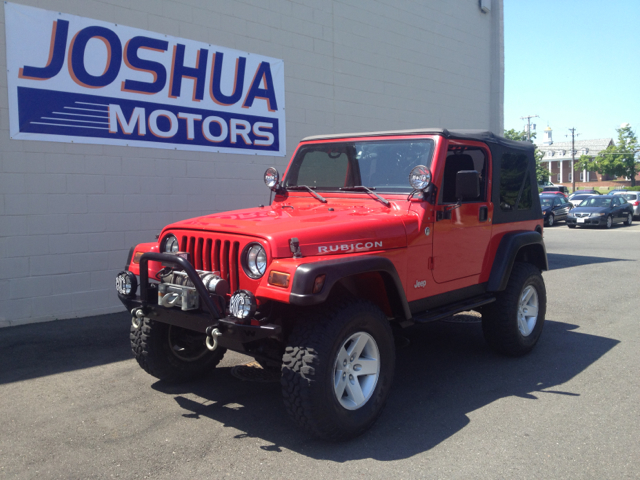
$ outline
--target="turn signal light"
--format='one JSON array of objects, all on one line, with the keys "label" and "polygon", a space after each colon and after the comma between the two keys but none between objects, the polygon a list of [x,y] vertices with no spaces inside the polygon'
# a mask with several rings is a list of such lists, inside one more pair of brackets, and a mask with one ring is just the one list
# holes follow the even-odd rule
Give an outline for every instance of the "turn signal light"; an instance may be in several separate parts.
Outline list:
[{"label": "turn signal light", "polygon": [[141,256],[142,256],[144,252],[136,252],[133,258],[133,263],[135,264],[139,264]]},{"label": "turn signal light", "polygon": [[268,283],[272,285],[284,288],[288,288],[290,278],[290,274],[276,271],[270,271],[268,279]]}]

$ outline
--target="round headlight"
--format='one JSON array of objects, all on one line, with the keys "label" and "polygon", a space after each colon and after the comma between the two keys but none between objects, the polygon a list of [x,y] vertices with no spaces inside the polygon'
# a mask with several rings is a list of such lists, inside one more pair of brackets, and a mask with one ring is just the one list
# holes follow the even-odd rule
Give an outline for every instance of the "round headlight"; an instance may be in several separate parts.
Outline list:
[{"label": "round headlight", "polygon": [[164,238],[162,248],[163,253],[174,253],[179,251],[179,244],[178,240],[174,235],[170,234]]},{"label": "round headlight", "polygon": [[279,181],[279,173],[275,167],[269,167],[265,172],[264,177],[264,181],[267,187],[274,191]]},{"label": "round headlight", "polygon": [[256,279],[260,278],[265,274],[267,263],[267,257],[266,252],[263,246],[256,243],[254,243],[247,246],[243,255],[243,265],[245,273],[251,278]]},{"label": "round headlight", "polygon": [[428,187],[431,182],[431,174],[429,170],[426,166],[420,165],[413,168],[409,176],[409,181],[412,188],[416,190],[423,190]]},{"label": "round headlight", "polygon": [[137,280],[136,275],[129,271],[122,271],[116,276],[116,280],[115,284],[117,292],[122,295],[131,297],[136,295],[137,287]]}]

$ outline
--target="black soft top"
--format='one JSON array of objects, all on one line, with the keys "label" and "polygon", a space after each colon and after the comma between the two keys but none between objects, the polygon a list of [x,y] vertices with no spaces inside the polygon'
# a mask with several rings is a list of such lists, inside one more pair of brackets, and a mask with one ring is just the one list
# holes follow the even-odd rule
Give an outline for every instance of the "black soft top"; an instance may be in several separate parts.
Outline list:
[{"label": "black soft top", "polygon": [[513,141],[496,135],[489,131],[476,129],[459,129],[451,130],[440,128],[425,128],[423,129],[416,129],[389,131],[367,132],[340,134],[311,136],[303,139],[303,142],[311,141],[339,139],[359,137],[407,136],[414,135],[440,135],[448,139],[471,140],[500,145],[506,147],[517,150],[528,150],[533,151],[535,147],[532,143],[527,142]]}]

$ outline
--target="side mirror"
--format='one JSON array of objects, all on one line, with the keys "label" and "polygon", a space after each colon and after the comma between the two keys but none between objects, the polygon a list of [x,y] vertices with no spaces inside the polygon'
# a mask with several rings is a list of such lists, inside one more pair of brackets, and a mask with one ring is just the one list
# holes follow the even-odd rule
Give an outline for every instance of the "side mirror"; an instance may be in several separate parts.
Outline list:
[{"label": "side mirror", "polygon": [[456,179],[456,188],[455,195],[457,200],[468,200],[477,199],[480,195],[480,188],[479,175],[476,170],[462,170],[457,172]]}]

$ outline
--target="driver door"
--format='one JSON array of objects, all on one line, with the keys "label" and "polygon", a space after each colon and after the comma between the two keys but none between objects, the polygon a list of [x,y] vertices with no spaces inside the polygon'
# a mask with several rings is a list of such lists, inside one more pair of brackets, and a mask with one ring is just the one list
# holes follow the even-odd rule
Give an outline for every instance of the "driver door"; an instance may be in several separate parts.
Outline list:
[{"label": "driver door", "polygon": [[[449,151],[446,158],[439,189],[433,240],[433,267],[432,274],[436,283],[443,283],[480,274],[491,235],[491,206],[488,201],[488,186],[489,170],[488,153],[485,149],[477,147],[457,147]],[[480,194],[477,199],[466,200],[458,204],[455,194],[456,172],[475,169],[480,176]]]}]

